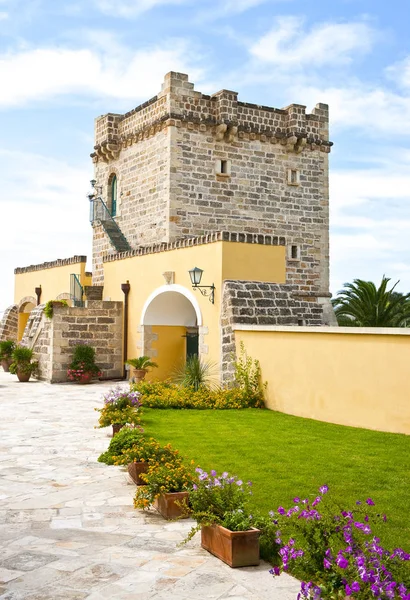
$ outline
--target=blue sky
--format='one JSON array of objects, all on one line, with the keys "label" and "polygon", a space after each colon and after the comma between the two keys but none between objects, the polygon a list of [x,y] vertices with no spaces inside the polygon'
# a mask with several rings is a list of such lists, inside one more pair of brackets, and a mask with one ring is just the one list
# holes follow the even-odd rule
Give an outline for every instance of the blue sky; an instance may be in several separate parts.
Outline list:
[{"label": "blue sky", "polygon": [[91,257],[91,230],[88,220],[87,194],[92,173],[93,118],[107,112],[125,112],[159,92],[164,74],[170,70],[186,72],[198,90],[211,94],[223,88],[238,90],[241,100],[279,107],[295,102],[311,108],[319,101],[330,104],[331,138],[335,143],[331,156],[331,290],[336,293],[345,282],[357,278],[379,281],[383,274],[400,281],[399,290],[410,291],[410,4],[407,0],[310,0],[61,0],[0,0],[0,169],[3,189],[0,198],[0,311],[13,301],[13,268],[83,253]]}]

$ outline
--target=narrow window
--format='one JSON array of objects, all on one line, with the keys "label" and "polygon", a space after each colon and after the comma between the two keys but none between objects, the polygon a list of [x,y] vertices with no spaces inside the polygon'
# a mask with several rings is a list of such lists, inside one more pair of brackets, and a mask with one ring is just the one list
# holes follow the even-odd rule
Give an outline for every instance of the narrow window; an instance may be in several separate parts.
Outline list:
[{"label": "narrow window", "polygon": [[117,179],[116,175],[114,175],[111,184],[111,216],[116,216],[117,210]]},{"label": "narrow window", "polygon": [[216,159],[215,164],[215,171],[216,175],[227,177],[231,177],[231,161],[229,160]]},{"label": "narrow window", "polygon": [[288,169],[288,185],[292,185],[296,186],[300,184],[300,171],[296,169]]},{"label": "narrow window", "polygon": [[291,258],[294,259],[298,259],[298,246],[296,245],[292,245],[291,248]]}]

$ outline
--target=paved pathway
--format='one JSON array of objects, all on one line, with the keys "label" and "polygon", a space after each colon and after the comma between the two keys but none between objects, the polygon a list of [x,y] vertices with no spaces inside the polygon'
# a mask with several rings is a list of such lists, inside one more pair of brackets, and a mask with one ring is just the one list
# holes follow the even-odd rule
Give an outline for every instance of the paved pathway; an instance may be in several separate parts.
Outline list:
[{"label": "paved pathway", "polygon": [[101,405],[101,396],[113,384],[74,385],[51,385],[40,382],[19,383],[13,375],[3,373],[0,367],[0,600],[102,600],[110,598],[116,600],[220,599],[241,600],[295,600],[299,586],[291,577],[283,576],[275,580],[268,574],[268,565],[264,562],[258,568],[232,569],[200,548],[198,535],[187,546],[176,548],[193,521],[166,522],[154,511],[144,512],[135,510],[131,504],[135,487],[124,470],[98,463],[97,456],[108,447],[108,429],[94,429],[97,417],[93,407]]}]

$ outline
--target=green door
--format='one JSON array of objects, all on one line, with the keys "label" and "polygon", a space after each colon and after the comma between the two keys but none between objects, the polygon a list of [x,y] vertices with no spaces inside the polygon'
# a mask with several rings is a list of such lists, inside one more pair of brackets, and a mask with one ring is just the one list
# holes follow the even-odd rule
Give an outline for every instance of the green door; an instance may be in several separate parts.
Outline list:
[{"label": "green door", "polygon": [[116,216],[117,208],[117,177],[114,175],[111,186],[111,216]]},{"label": "green door", "polygon": [[188,359],[194,355],[199,355],[199,337],[198,333],[187,333],[186,337],[187,341],[186,348],[186,358]]}]

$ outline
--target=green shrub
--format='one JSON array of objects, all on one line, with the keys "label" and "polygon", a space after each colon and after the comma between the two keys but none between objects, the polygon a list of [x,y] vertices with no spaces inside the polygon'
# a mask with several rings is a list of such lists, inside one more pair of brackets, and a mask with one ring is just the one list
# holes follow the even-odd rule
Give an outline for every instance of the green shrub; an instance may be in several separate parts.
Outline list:
[{"label": "green shrub", "polygon": [[0,360],[6,360],[11,359],[14,350],[16,345],[14,341],[10,340],[5,340],[0,342]]},{"label": "green shrub", "polygon": [[234,379],[234,385],[240,388],[253,404],[255,406],[264,406],[264,394],[267,384],[262,384],[261,370],[259,361],[248,356],[243,341],[240,344],[240,352],[239,356],[234,363],[235,372]]},{"label": "green shrub", "polygon": [[259,397],[255,395],[248,397],[243,389],[238,388],[226,389],[221,388],[213,390],[202,387],[196,391],[191,388],[180,386],[166,381],[164,382],[141,382],[137,384],[131,384],[131,389],[135,390],[141,393],[141,403],[143,407],[165,409],[229,409],[258,408],[263,407],[263,402],[261,402]]},{"label": "green shrub", "polygon": [[65,300],[49,300],[45,305],[43,311],[45,315],[48,319],[52,319],[53,315],[54,306],[68,306],[68,302]]},{"label": "green shrub", "polygon": [[216,374],[217,369],[215,363],[208,361],[203,361],[195,354],[187,359],[185,363],[176,369],[173,379],[174,381],[184,387],[187,387],[197,391],[201,388],[208,388],[212,389],[217,387]]},{"label": "green shrub", "polygon": [[99,456],[98,461],[109,465],[114,465],[114,457],[118,458],[138,443],[143,437],[143,431],[139,428],[124,427],[113,437],[106,452],[103,453]]}]

